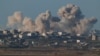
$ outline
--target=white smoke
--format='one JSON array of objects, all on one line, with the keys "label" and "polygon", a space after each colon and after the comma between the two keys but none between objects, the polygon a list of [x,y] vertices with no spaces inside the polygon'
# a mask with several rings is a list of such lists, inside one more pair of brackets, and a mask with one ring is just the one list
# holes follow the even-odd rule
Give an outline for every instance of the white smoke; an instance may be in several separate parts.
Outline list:
[{"label": "white smoke", "polygon": [[58,26],[57,30],[58,29],[62,31],[68,32],[74,34],[72,33],[78,34],[76,33],[83,34],[89,31],[89,29],[90,31],[93,26],[97,21],[98,20],[94,18],[90,18],[86,19],[84,15],[82,15],[80,8],[78,6],[71,4],[67,4],[69,5],[64,6],[58,10],[58,14],[61,18],[61,21],[56,24]]},{"label": "white smoke", "polygon": [[39,33],[43,33],[44,31],[44,33],[49,31],[50,29],[50,23],[51,15],[50,11],[47,10],[45,13],[38,14],[40,15],[36,18],[35,23],[36,27],[36,31],[41,32]]},{"label": "white smoke", "polygon": [[96,18],[93,18],[89,19],[84,19],[80,20],[78,24],[77,23],[75,29],[74,27],[75,33],[85,34],[83,33],[88,33],[91,29],[93,26],[96,21],[97,23],[97,19]]},{"label": "white smoke", "polygon": [[[12,16],[8,16],[8,21],[7,26],[11,28],[16,28],[14,29],[21,27],[21,23],[23,19],[23,14],[19,11],[15,12]],[[16,25],[16,26],[15,27],[15,25]]]},{"label": "white smoke", "polygon": [[[39,14],[37,18],[36,17],[35,21],[31,20],[31,18],[25,17],[24,18],[21,12],[15,12],[14,15],[8,17],[8,23],[7,25],[11,27],[17,26],[15,27],[22,29],[24,31],[31,31],[29,32],[38,31],[39,33],[43,33],[51,31],[59,31],[66,32],[74,34],[81,34],[88,33],[96,22],[97,22],[97,19],[95,18],[85,18],[85,17],[82,13],[79,7],[75,5],[72,4],[68,4],[68,5],[61,7],[58,11],[58,15],[61,17],[52,16],[50,11],[48,10],[44,13]],[[20,24],[20,28],[19,26]]]},{"label": "white smoke", "polygon": [[28,31],[32,32],[35,31],[35,26],[34,22],[31,18],[25,17],[22,23],[23,27],[22,30],[24,31]]}]

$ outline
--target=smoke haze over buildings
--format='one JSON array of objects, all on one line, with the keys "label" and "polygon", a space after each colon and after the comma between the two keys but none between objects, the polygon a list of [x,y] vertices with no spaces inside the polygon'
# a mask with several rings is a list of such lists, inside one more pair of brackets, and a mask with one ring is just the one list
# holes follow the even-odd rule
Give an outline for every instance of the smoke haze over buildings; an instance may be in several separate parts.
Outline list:
[{"label": "smoke haze over buildings", "polygon": [[60,8],[57,13],[59,17],[53,16],[49,10],[48,10],[45,12],[38,15],[34,21],[30,18],[28,17],[24,17],[22,13],[20,11],[14,12],[15,13],[11,16],[8,16],[8,21],[7,26],[11,28],[12,29],[21,29],[23,31],[28,31],[32,32],[37,31],[40,33],[43,33],[53,31],[59,31],[66,32],[74,34],[79,34],[77,33],[81,34],[88,33],[96,22],[97,22],[97,19],[94,17],[89,18],[85,18],[85,15],[83,15],[79,7],[75,5],[71,4],[67,4],[67,5]]}]

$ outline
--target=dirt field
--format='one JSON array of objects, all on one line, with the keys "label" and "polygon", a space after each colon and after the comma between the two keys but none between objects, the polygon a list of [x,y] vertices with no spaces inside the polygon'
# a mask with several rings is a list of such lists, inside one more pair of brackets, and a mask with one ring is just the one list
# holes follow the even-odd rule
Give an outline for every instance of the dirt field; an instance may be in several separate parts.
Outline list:
[{"label": "dirt field", "polygon": [[24,48],[26,49],[22,48],[24,49],[16,48],[8,48],[10,49],[6,48],[0,48],[0,56],[100,56],[100,50],[90,50],[92,51],[88,50],[70,50],[63,48],[55,48],[57,49],[51,48],[29,48],[31,49],[27,48],[28,49]]}]

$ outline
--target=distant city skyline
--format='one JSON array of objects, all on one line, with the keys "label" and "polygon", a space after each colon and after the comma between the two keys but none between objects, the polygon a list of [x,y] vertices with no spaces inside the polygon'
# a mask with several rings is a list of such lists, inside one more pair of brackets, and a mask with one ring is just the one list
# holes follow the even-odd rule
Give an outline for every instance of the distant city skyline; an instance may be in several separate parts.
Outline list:
[{"label": "distant city skyline", "polygon": [[53,16],[58,16],[57,13],[58,9],[62,7],[63,6],[65,6],[70,3],[73,4],[74,4],[80,7],[81,10],[83,14],[84,15],[88,18],[92,17],[96,17],[98,20],[98,22],[94,25],[94,29],[99,29],[100,31],[100,24],[99,26],[100,22],[100,5],[99,7],[100,3],[100,0],[49,0],[51,1],[45,0],[40,1],[38,0],[0,0],[0,25],[1,27],[5,27],[7,23],[7,20],[8,16],[12,15],[15,11],[21,11],[25,17],[26,16],[32,18],[33,20],[41,13],[47,11],[45,10],[50,10]]}]

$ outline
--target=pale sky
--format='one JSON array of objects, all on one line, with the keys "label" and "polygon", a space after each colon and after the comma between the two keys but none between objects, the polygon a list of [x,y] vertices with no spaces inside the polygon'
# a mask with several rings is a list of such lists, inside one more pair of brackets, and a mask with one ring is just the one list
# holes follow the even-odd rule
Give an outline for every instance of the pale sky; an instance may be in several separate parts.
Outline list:
[{"label": "pale sky", "polygon": [[38,15],[39,14],[42,12],[45,12],[46,10],[50,10],[53,16],[57,16],[57,12],[60,7],[61,9],[61,7],[66,5],[67,4],[71,3],[76,5],[79,6],[82,12],[87,18],[91,17],[95,17],[99,20],[98,21],[95,25],[94,27],[95,29],[99,29],[100,31],[100,24],[99,26],[100,22],[100,0],[0,0],[0,26],[4,27],[6,25],[7,21],[7,17],[11,15],[16,11],[21,11],[24,15],[25,16],[32,18],[34,20]]}]

